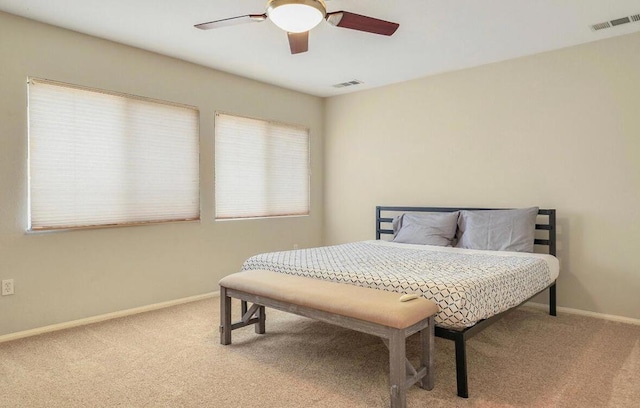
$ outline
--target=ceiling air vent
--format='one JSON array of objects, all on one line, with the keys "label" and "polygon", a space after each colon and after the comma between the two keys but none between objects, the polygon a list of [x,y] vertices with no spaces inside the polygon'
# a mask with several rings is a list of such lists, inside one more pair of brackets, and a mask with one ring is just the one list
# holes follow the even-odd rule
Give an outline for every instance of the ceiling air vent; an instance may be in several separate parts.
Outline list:
[{"label": "ceiling air vent", "polygon": [[610,28],[611,26],[609,22],[603,22],[605,23],[601,23],[593,25],[590,27],[595,31],[601,30],[603,29]]},{"label": "ceiling air vent", "polygon": [[630,22],[630,18],[628,17],[623,17],[625,18],[621,18],[613,20],[611,22],[612,25],[615,26],[628,23]]},{"label": "ceiling air vent", "polygon": [[622,17],[613,20],[592,25],[590,28],[594,31],[596,31],[611,28],[619,25],[626,24],[632,22],[636,22],[640,21],[640,13],[635,15]]},{"label": "ceiling air vent", "polygon": [[363,82],[359,80],[351,80],[351,81],[335,84],[334,83],[333,87],[338,88],[340,88],[352,86],[362,84]]}]

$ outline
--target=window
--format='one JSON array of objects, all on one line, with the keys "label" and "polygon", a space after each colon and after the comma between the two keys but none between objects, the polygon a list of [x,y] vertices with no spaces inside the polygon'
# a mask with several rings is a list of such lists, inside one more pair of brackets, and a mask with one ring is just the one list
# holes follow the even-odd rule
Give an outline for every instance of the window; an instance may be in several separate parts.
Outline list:
[{"label": "window", "polygon": [[303,215],[309,215],[309,130],[302,127],[249,118],[217,113],[215,124],[215,207],[216,219],[243,218]]},{"label": "window", "polygon": [[194,108],[132,96],[101,91],[43,80],[31,79],[29,85],[29,230],[44,230],[199,219],[199,150],[198,111]]}]

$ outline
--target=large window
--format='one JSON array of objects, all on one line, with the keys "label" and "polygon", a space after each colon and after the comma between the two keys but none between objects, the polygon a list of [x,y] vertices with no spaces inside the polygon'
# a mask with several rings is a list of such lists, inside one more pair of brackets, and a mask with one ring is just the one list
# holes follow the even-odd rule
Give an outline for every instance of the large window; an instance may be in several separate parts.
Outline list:
[{"label": "large window", "polygon": [[303,127],[225,114],[217,113],[215,124],[215,219],[244,218],[301,215],[309,215],[309,130]]},{"label": "large window", "polygon": [[36,79],[30,79],[29,85],[29,230],[59,229],[199,219],[199,145],[198,112],[195,108],[126,95],[88,89],[71,85]]}]

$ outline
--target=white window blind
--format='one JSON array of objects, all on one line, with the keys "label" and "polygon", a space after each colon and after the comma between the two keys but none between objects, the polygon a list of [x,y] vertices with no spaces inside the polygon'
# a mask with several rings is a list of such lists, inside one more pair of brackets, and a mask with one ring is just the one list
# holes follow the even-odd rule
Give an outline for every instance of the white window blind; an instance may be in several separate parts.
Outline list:
[{"label": "white window blind", "polygon": [[215,205],[216,219],[264,217],[309,214],[309,130],[302,127],[249,118],[217,113],[215,124]]},{"label": "white window blind", "polygon": [[199,150],[198,111],[194,108],[120,94],[97,91],[49,81],[30,79],[29,85],[29,230],[55,229],[199,219]]}]

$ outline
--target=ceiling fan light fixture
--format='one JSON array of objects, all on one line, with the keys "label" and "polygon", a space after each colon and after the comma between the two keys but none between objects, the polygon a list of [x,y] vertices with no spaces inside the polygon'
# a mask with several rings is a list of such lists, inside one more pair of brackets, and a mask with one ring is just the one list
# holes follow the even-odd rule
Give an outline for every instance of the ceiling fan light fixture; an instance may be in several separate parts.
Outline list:
[{"label": "ceiling fan light fixture", "polygon": [[267,14],[270,20],[277,26],[285,31],[293,33],[299,33],[308,31],[315,27],[325,18],[326,10],[323,0],[270,0],[267,7]]}]

